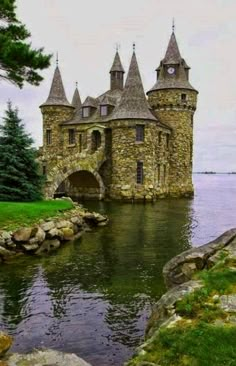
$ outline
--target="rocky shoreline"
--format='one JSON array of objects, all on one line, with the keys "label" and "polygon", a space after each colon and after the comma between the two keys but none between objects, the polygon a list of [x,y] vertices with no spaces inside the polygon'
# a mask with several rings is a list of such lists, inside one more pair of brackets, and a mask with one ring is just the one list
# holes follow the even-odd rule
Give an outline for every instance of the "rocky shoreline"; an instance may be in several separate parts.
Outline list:
[{"label": "rocky shoreline", "polygon": [[90,212],[78,204],[74,203],[74,208],[71,209],[62,213],[56,217],[45,219],[47,220],[39,220],[39,222],[29,227],[22,227],[15,231],[11,232],[3,230],[0,230],[0,264],[11,260],[23,254],[34,255],[42,255],[55,250],[65,243],[80,238],[86,231],[90,231],[94,227],[107,225],[108,221],[107,217],[94,212]]},{"label": "rocky shoreline", "polygon": [[[213,343],[212,348],[208,345],[206,362],[210,365],[231,365],[235,356],[217,354],[214,360],[215,347],[217,347],[217,341],[213,342],[218,331],[223,336],[224,330],[236,335],[236,229],[231,229],[213,241],[200,247],[195,247],[175,257],[164,266],[163,273],[168,290],[155,305],[146,330],[145,343],[140,346],[131,360],[124,365],[129,366],[197,365],[205,365],[204,360],[199,361],[197,354],[200,350],[200,344],[208,343],[205,333],[213,334],[211,341]],[[188,335],[192,332],[195,336],[193,342],[199,342],[197,351],[190,349]],[[180,345],[182,339],[188,346]],[[217,361],[222,356],[223,363]],[[199,339],[196,337],[200,334]]]}]

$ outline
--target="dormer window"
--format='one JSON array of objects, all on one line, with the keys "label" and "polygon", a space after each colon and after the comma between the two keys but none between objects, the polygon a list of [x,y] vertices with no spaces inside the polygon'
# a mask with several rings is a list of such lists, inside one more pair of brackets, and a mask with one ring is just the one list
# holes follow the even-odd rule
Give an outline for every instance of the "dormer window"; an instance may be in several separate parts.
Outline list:
[{"label": "dormer window", "polygon": [[82,110],[82,117],[85,118],[89,117],[90,115],[90,107],[83,107]]},{"label": "dormer window", "polygon": [[103,116],[107,116],[108,114],[108,106],[106,105],[101,105],[100,108],[100,115]]}]

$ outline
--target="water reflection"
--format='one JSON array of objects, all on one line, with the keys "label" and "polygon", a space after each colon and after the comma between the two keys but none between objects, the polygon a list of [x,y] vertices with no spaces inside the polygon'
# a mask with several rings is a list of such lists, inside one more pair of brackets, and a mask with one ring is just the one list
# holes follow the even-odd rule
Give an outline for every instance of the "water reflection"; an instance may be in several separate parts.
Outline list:
[{"label": "water reflection", "polygon": [[16,340],[14,350],[27,351],[35,347],[44,346],[76,352],[95,365],[120,365],[132,352],[134,347],[140,342],[152,304],[160,297],[165,289],[161,275],[162,267],[167,260],[188,247],[192,228],[191,200],[160,201],[154,205],[106,203],[90,203],[88,208],[107,213],[111,219],[109,226],[87,234],[79,241],[65,246],[57,253],[40,259],[34,258],[21,258],[14,264],[0,267],[0,294],[3,303],[0,314],[1,327],[13,334]]}]

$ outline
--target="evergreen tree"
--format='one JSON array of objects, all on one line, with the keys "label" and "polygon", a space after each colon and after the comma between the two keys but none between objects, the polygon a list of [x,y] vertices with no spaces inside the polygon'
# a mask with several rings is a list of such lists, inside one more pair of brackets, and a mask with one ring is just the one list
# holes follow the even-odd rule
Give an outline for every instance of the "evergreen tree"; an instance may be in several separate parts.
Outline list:
[{"label": "evergreen tree", "polygon": [[0,0],[0,78],[7,80],[15,84],[21,88],[25,81],[33,85],[38,85],[43,79],[37,72],[38,70],[42,70],[46,68],[50,65],[50,61],[51,55],[43,55],[43,48],[37,49],[33,49],[30,43],[26,43],[26,40],[30,37],[30,33],[22,23],[16,18],[15,5],[16,0]]},{"label": "evergreen tree", "polygon": [[3,119],[3,123],[0,127],[0,201],[32,201],[41,199],[42,194],[41,194],[43,178],[39,173],[39,166],[35,159],[36,157],[36,151],[32,146],[33,140],[25,131],[21,120],[18,116],[18,110],[12,108],[11,102],[8,102],[8,106]]}]

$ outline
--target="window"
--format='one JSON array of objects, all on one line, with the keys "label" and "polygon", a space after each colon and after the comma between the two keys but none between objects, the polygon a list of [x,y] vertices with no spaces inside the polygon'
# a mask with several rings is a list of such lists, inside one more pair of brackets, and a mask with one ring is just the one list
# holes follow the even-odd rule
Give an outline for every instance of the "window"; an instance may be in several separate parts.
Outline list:
[{"label": "window", "polygon": [[52,141],[52,131],[48,129],[47,131],[46,129],[46,143],[47,145],[51,145]]},{"label": "window", "polygon": [[168,150],[169,148],[169,142],[170,138],[169,134],[166,134],[166,146]]},{"label": "window", "polygon": [[163,178],[165,184],[166,182],[166,165],[164,165],[163,168]]},{"label": "window", "polygon": [[75,144],[75,130],[73,129],[69,129],[68,132],[69,145],[71,145]]},{"label": "window", "polygon": [[137,183],[139,184],[143,184],[143,162],[139,161],[137,163]]},{"label": "window", "polygon": [[101,105],[100,108],[100,115],[103,116],[107,116],[108,114],[108,106],[106,105]]},{"label": "window", "polygon": [[79,134],[79,152],[83,151],[82,150],[82,134]]},{"label": "window", "polygon": [[162,132],[159,132],[158,135],[158,143],[160,146],[162,139]]},{"label": "window", "polygon": [[185,94],[181,94],[181,101],[184,101],[182,102],[187,101],[187,95]]},{"label": "window", "polygon": [[144,140],[144,126],[142,125],[136,125],[136,141],[143,142]]},{"label": "window", "polygon": [[162,165],[158,164],[157,169],[157,177],[158,183],[161,183],[161,166]]},{"label": "window", "polygon": [[43,167],[43,175],[46,175],[47,173],[46,165],[43,165],[42,169]]},{"label": "window", "polygon": [[82,117],[84,118],[89,117],[90,113],[90,107],[83,107],[82,110]]}]

